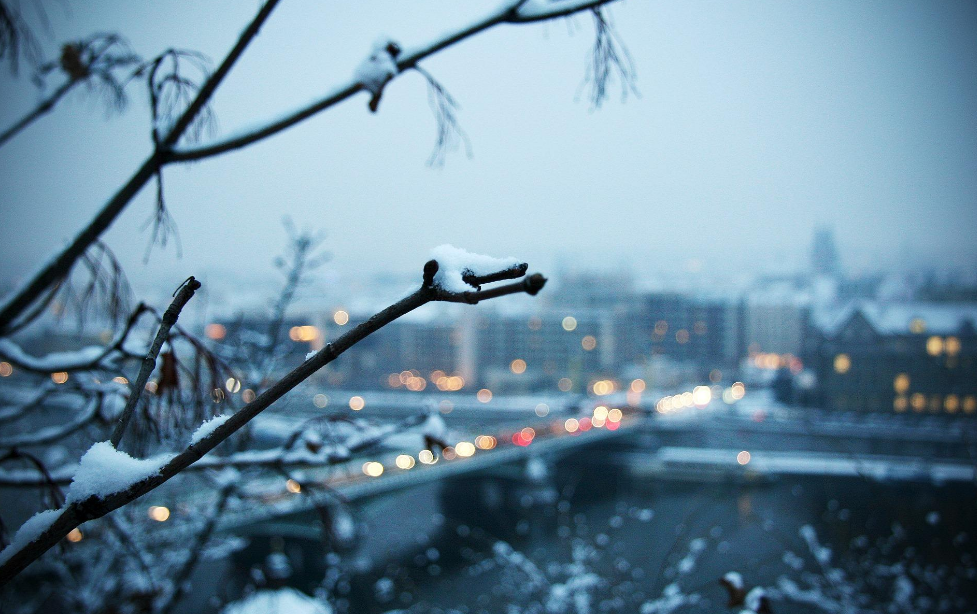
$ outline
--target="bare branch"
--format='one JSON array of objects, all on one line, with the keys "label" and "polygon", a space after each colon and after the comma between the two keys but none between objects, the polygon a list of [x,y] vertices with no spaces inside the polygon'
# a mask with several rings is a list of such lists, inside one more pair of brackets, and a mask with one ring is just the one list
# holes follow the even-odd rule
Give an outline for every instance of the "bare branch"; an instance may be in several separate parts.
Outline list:
[{"label": "bare branch", "polygon": [[74,240],[37,274],[7,300],[0,304],[0,336],[8,335],[13,321],[33,304],[49,287],[67,276],[74,264],[101,235],[150,179],[156,175],[165,161],[162,151],[173,146],[187,130],[208,102],[216,89],[223,80],[267,19],[279,0],[267,0],[217,70],[207,79],[194,100],[187,108],[162,140],[160,145],[108,202],[94,219],[78,234]]},{"label": "bare branch", "polygon": [[434,114],[437,126],[437,136],[434,149],[428,161],[428,165],[434,167],[443,167],[447,151],[456,149],[460,143],[464,144],[467,157],[472,158],[471,142],[466,133],[460,127],[455,112],[459,107],[454,99],[447,91],[442,84],[438,81],[427,71],[416,64],[415,69],[424,76],[428,84],[429,104]]},{"label": "bare branch", "polygon": [[133,412],[144,392],[149,377],[155,368],[157,358],[164,342],[168,339],[170,330],[176,322],[182,309],[202,284],[190,276],[181,286],[175,294],[175,298],[164,314],[155,338],[144,359],[128,400],[110,440],[114,447],[118,447]]},{"label": "bare branch", "polygon": [[[581,2],[569,0],[553,2],[554,7],[545,13],[520,13],[521,7],[527,4],[527,0],[514,0],[505,4],[480,20],[422,46],[399,55],[396,64],[399,74],[416,67],[420,61],[460,41],[500,24],[524,24],[563,16],[612,2],[616,0],[592,0]],[[197,148],[176,149],[168,155],[167,162],[184,162],[198,160],[239,149],[274,135],[307,119],[367,89],[355,80],[339,86],[319,100],[261,128],[224,141]]]},{"label": "bare branch", "polygon": [[621,83],[622,101],[626,99],[629,93],[640,96],[635,84],[636,75],[633,61],[627,49],[623,44],[599,7],[594,7],[592,11],[595,25],[595,40],[592,52],[592,59],[587,71],[583,85],[591,83],[591,100],[593,108],[599,108],[606,98],[606,90],[613,74],[617,74]]},{"label": "bare branch", "polygon": [[119,491],[92,495],[80,500],[72,501],[60,509],[44,512],[45,517],[32,519],[40,531],[28,534],[30,538],[16,550],[8,552],[14,545],[0,553],[0,586],[4,585],[28,565],[60,541],[69,532],[83,522],[100,517],[150,492],[196,462],[244,426],[288,392],[364,338],[391,322],[427,303],[434,301],[447,301],[471,303],[520,292],[536,294],[546,282],[542,275],[534,274],[519,282],[487,290],[461,293],[448,292],[433,283],[439,264],[433,260],[424,265],[424,282],[418,290],[351,329],[311,357],[218,426],[208,435],[191,444],[181,452],[169,458],[157,471]]}]

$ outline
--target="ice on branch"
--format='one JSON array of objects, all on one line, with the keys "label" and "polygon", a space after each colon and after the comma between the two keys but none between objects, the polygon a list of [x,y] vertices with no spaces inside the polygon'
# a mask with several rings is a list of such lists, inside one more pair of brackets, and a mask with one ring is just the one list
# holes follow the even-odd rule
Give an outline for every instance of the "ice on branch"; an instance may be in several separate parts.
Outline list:
[{"label": "ice on branch", "polygon": [[45,510],[35,514],[20,527],[14,536],[10,544],[2,551],[0,551],[0,565],[4,564],[14,554],[20,551],[37,538],[53,524],[60,515],[61,510]]},{"label": "ice on branch", "polygon": [[227,421],[231,416],[231,414],[222,414],[205,421],[195,430],[190,439],[190,444],[194,445],[211,434],[215,430]]},{"label": "ice on branch", "polygon": [[126,489],[137,482],[158,474],[162,467],[171,459],[173,455],[162,455],[147,459],[135,459],[124,452],[115,449],[109,441],[102,441],[93,445],[81,459],[66,497],[66,503],[80,502],[92,496],[103,498]]},{"label": "ice on branch", "polygon": [[373,95],[370,104],[371,111],[376,112],[384,86],[398,73],[396,58],[400,52],[400,48],[398,44],[386,37],[382,37],[375,41],[370,55],[359,64],[354,73],[354,79]]},{"label": "ice on branch", "polygon": [[735,589],[744,589],[744,582],[741,574],[737,572],[727,572],[723,577],[723,578],[729,586]]},{"label": "ice on branch", "polygon": [[449,292],[459,293],[471,291],[475,288],[463,279],[468,276],[487,276],[500,271],[517,268],[522,265],[521,261],[512,257],[498,258],[472,253],[446,243],[431,250],[430,258],[436,260],[439,266],[438,271],[434,278],[434,284]]}]

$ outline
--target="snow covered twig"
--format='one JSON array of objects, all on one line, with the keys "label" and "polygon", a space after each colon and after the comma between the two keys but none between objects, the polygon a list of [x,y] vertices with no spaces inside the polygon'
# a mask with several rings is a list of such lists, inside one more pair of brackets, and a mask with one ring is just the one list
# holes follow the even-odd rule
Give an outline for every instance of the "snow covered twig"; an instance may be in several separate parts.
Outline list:
[{"label": "snow covered twig", "polygon": [[[367,336],[400,317],[430,302],[443,301],[476,304],[480,301],[523,292],[534,295],[544,286],[546,279],[537,273],[519,281],[483,290],[460,291],[444,282],[466,270],[483,277],[491,275],[484,267],[497,259],[472,254],[453,248],[446,250],[436,248],[454,256],[443,270],[436,259],[425,263],[422,285],[419,289],[353,328],[316,353],[206,435],[176,454],[138,461],[115,449],[109,442],[96,443],[86,454],[67,494],[65,505],[60,509],[41,512],[30,519],[15,535],[12,544],[0,553],[0,586],[4,585],[83,522],[101,517],[155,489],[199,460],[291,390]],[[516,262],[501,260],[504,269],[512,269]]]}]

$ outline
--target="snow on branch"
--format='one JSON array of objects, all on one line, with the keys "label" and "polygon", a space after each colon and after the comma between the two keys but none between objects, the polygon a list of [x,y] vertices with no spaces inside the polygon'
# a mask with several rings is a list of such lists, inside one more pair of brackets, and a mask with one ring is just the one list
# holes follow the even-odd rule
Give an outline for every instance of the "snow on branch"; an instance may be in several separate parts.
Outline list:
[{"label": "snow on branch", "polygon": [[[343,101],[361,91],[371,92],[371,111],[379,101],[379,92],[389,80],[410,69],[415,68],[420,61],[452,45],[500,24],[520,24],[536,22],[566,16],[606,4],[616,0],[556,0],[549,2],[538,0],[512,0],[503,3],[489,14],[427,43],[401,52],[399,48],[396,55],[387,50],[386,57],[380,57],[375,50],[360,66],[350,81],[338,86],[318,100],[267,123],[256,129],[213,144],[192,148],[175,148],[166,154],[165,163],[194,161],[218,155],[244,147],[274,135],[303,121]],[[395,60],[394,72],[387,63],[388,59]],[[379,83],[374,91],[372,83]]]},{"label": "snow on branch", "polygon": [[[39,533],[32,524],[30,539],[15,537],[18,547],[9,546],[0,553],[0,586],[4,585],[83,522],[101,517],[153,490],[195,463],[291,390],[367,336],[406,314],[430,302],[442,301],[475,304],[483,300],[519,293],[534,295],[545,285],[546,279],[540,274],[530,275],[519,281],[489,288],[461,292],[443,288],[434,282],[440,267],[437,260],[432,259],[424,265],[422,285],[416,291],[349,330],[305,361],[211,431],[179,453],[142,460],[134,459],[115,449],[109,441],[96,444],[83,458],[63,507],[44,516],[46,525]],[[459,250],[448,253],[447,272],[458,266],[476,269],[471,272],[488,279],[513,279],[524,275],[525,268],[515,266],[518,262],[508,259],[498,259],[499,269],[493,271],[486,256],[476,257]],[[105,468],[119,466],[119,474],[115,478],[105,475]]]}]

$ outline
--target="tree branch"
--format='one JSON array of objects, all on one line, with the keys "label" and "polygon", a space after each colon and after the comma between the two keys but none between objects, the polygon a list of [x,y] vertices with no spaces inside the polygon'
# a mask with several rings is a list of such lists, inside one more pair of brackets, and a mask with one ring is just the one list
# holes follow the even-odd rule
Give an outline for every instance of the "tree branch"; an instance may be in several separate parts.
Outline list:
[{"label": "tree branch", "polygon": [[120,213],[166,162],[163,152],[174,145],[190,125],[264,23],[279,0],[268,0],[239,38],[237,43],[219,67],[202,87],[194,100],[169,132],[162,142],[81,233],[37,274],[0,306],[0,336],[8,334],[13,320],[30,306],[48,287],[67,276],[73,265],[113,222]]},{"label": "tree branch", "polygon": [[191,276],[179,288],[174,299],[162,316],[160,325],[155,338],[144,359],[136,380],[132,385],[129,397],[110,440],[114,448],[118,446],[130,419],[144,392],[149,377],[155,368],[157,358],[164,342],[169,338],[169,331],[175,324],[183,308],[201,286],[200,282]]},{"label": "tree branch", "polygon": [[80,500],[72,500],[60,509],[42,513],[57,515],[46,518],[50,523],[24,545],[8,553],[12,546],[0,553],[0,586],[4,585],[27,566],[60,541],[74,528],[86,521],[101,517],[155,489],[199,460],[291,390],[367,336],[400,317],[430,302],[437,301],[461,302],[474,304],[480,301],[515,293],[524,292],[535,295],[547,281],[541,274],[534,274],[522,281],[487,290],[459,293],[446,291],[433,283],[439,266],[436,260],[432,260],[425,264],[423,282],[418,290],[376,314],[327,345],[217,427],[211,433],[167,460],[155,473],[132,484],[122,490],[111,493],[92,495]]},{"label": "tree branch", "polygon": [[[532,2],[525,0],[513,0],[478,21],[420,47],[399,55],[396,61],[398,74],[417,66],[420,61],[456,43],[490,28],[503,23],[517,24],[530,23],[560,17],[615,1],[611,0],[558,0],[552,3]],[[214,156],[245,147],[281,132],[343,101],[361,91],[368,91],[362,84],[352,81],[337,87],[321,99],[261,128],[221,142],[194,148],[177,149],[169,152],[166,162],[189,162]],[[523,13],[523,7],[530,4],[537,5],[553,4],[552,8],[544,11],[540,7]]]}]

